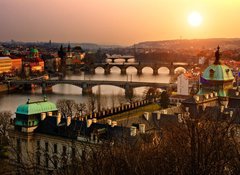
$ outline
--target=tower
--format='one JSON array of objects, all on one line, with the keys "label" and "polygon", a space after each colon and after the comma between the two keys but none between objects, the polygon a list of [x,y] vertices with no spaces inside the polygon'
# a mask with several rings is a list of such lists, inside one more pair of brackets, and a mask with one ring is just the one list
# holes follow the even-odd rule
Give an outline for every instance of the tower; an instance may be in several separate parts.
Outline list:
[{"label": "tower", "polygon": [[229,88],[230,89],[233,88],[233,82],[234,78],[231,69],[220,61],[220,55],[221,57],[220,51],[220,47],[218,46],[216,51],[215,54],[215,59],[214,64],[211,65],[204,70],[203,74],[200,78],[200,81],[201,87],[198,93],[198,94],[202,95],[210,93],[214,91],[217,92],[218,96],[221,97],[227,97]]}]

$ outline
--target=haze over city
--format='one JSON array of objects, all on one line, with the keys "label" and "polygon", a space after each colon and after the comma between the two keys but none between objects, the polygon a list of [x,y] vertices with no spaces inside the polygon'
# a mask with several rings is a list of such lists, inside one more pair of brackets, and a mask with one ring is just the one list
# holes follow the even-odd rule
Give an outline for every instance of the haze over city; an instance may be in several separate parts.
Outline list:
[{"label": "haze over city", "polygon": [[[55,42],[90,42],[104,44],[111,44],[128,45],[143,41],[148,41],[176,39],[215,38],[232,38],[239,37],[238,31],[240,30],[239,19],[237,16],[240,5],[240,1],[236,0],[224,0],[220,1],[214,0],[152,0],[148,1],[144,0],[136,0],[132,1],[126,0],[90,0],[86,1],[80,0],[9,0],[1,0],[0,5],[1,9],[0,14],[1,31],[0,32],[0,41],[14,40],[21,41],[46,41],[51,40]],[[189,19],[193,12],[198,14],[201,19],[200,23],[196,26],[189,24]]]}]

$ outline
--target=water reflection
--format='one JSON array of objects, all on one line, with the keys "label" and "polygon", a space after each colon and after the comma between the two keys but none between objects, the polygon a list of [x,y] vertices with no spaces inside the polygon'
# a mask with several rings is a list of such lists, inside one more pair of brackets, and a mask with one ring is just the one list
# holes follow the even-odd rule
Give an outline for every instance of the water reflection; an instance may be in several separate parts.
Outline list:
[{"label": "water reflection", "polygon": [[[111,74],[107,75],[104,75],[104,70],[101,68],[96,68],[96,75],[85,75],[84,73],[80,73],[77,75],[67,75],[64,79],[75,80],[103,80],[122,81],[126,81],[149,82],[153,82],[168,83],[170,79],[167,70],[163,69],[164,68],[159,69],[159,75],[153,76],[152,73],[152,69],[147,67],[143,69],[143,74],[140,76],[137,75],[137,70],[133,67],[129,67],[127,70],[127,75],[120,75],[120,69],[114,66],[111,70]],[[18,105],[25,103],[29,97],[32,100],[38,100],[42,98],[42,92],[41,88],[39,88],[27,93],[1,94],[0,97],[0,110],[9,110],[14,113]],[[87,104],[89,98],[81,95],[83,90],[79,87],[72,85],[59,84],[52,87],[52,93],[47,95],[48,99],[53,102],[55,102],[59,99],[64,99],[62,98],[70,99],[74,100],[78,102],[86,102]],[[118,87],[105,85],[93,87],[93,92],[96,93],[100,88],[101,95],[104,97],[103,104],[105,107],[109,107],[113,105],[116,105],[123,102],[125,92],[124,89]],[[146,87],[134,88],[134,93],[140,97],[146,89]],[[115,99],[115,102],[112,100]]]}]

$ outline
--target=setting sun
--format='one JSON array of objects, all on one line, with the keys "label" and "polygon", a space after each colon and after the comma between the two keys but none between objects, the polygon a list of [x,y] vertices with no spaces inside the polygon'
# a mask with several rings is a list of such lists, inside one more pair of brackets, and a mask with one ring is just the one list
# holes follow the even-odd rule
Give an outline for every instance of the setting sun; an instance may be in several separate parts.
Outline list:
[{"label": "setting sun", "polygon": [[202,21],[202,16],[197,12],[192,12],[188,17],[188,22],[191,26],[196,27],[201,25]]}]

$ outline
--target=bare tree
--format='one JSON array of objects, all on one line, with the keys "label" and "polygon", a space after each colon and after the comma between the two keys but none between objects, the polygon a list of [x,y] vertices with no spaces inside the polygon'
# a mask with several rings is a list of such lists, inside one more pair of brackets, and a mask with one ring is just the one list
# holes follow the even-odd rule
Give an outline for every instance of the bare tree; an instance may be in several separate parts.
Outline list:
[{"label": "bare tree", "polygon": [[2,111],[4,112],[0,112],[0,130],[1,142],[1,144],[3,140],[7,135],[7,130],[8,130],[10,126],[10,122],[12,114],[10,111]]},{"label": "bare tree", "polygon": [[76,102],[74,100],[66,99],[61,99],[57,101],[57,107],[65,117],[69,116],[73,116],[74,112],[75,114],[74,110],[75,112]]}]

